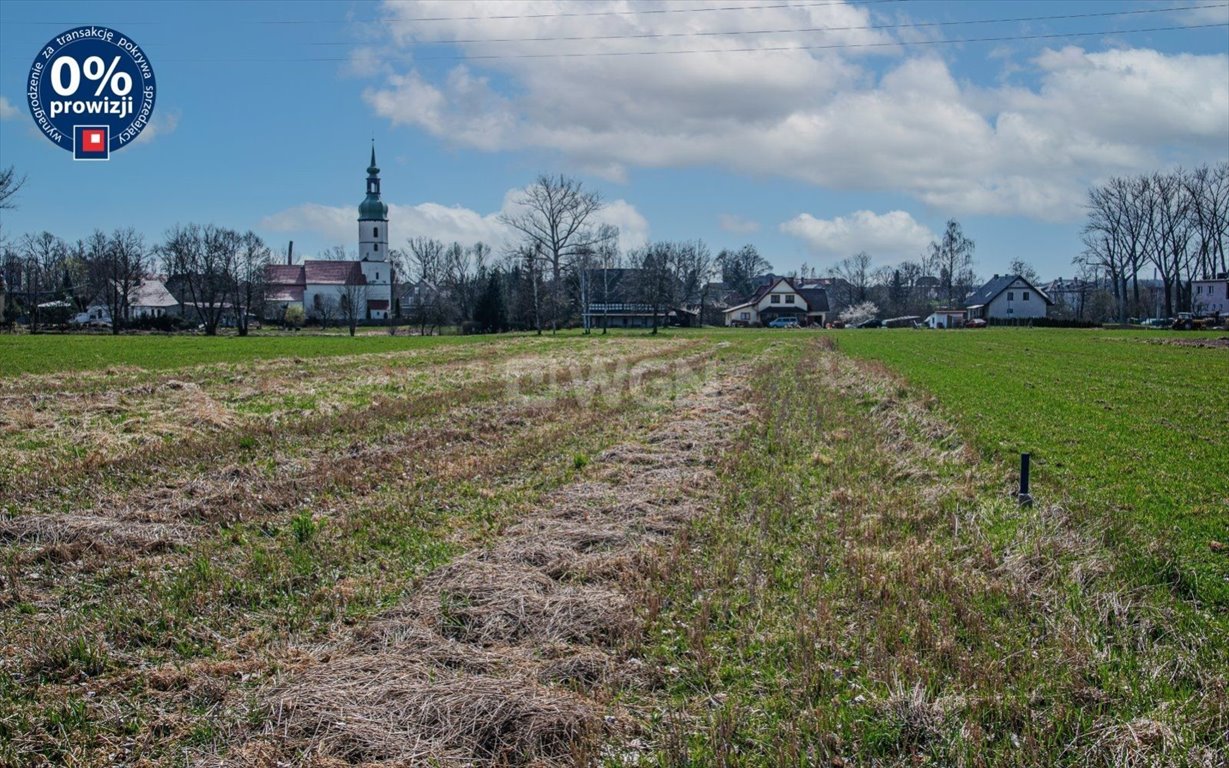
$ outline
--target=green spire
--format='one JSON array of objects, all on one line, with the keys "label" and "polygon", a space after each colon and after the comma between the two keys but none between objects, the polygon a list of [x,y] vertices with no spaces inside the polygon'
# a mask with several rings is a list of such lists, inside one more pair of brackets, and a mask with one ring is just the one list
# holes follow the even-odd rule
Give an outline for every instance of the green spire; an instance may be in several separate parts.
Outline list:
[{"label": "green spire", "polygon": [[367,169],[369,175],[375,175],[379,173],[379,169],[376,164],[376,159],[374,145],[374,140],[372,140],[370,167]]}]

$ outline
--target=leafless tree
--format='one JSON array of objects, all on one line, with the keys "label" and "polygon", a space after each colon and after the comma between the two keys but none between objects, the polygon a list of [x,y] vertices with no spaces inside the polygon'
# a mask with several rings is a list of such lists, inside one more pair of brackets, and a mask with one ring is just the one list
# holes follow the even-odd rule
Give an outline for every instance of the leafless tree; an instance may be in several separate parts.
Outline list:
[{"label": "leafless tree", "polygon": [[321,328],[326,329],[332,321],[338,315],[339,309],[338,297],[320,293],[314,295],[311,308],[311,313],[312,317],[320,322]]},{"label": "leafless tree", "polygon": [[841,304],[852,305],[867,301],[870,287],[872,283],[871,276],[871,270],[872,260],[870,254],[865,251],[861,251],[837,263],[831,270],[831,275],[844,281],[847,286],[848,295],[841,297]]},{"label": "leafless tree", "polygon": [[67,253],[67,246],[61,239],[46,231],[35,235],[27,235],[22,238],[19,248],[21,259],[20,282],[15,293],[22,297],[22,303],[29,319],[29,328],[31,332],[37,331],[40,320],[38,304],[54,297],[57,278],[62,269]]},{"label": "leafless tree", "polygon": [[236,327],[240,336],[247,336],[249,329],[249,318],[263,305],[266,285],[266,268],[270,262],[271,251],[255,233],[248,231],[239,237],[238,248],[233,279],[232,303],[236,316]]},{"label": "leafless tree", "polygon": [[85,247],[85,260],[87,265],[88,283],[95,298],[105,304],[110,315],[112,333],[116,335],[130,316],[130,300],[142,282],[147,265],[148,256],[143,237],[131,228],[115,230],[109,237],[97,229],[90,237]]},{"label": "leafless tree", "polygon": [[14,198],[27,180],[24,176],[17,176],[14,167],[10,165],[9,167],[0,169],[0,210],[9,210],[15,207]]},{"label": "leafless tree", "polygon": [[603,206],[600,196],[595,192],[585,191],[580,181],[562,175],[554,176],[542,175],[519,196],[516,203],[519,212],[501,215],[501,220],[522,235],[525,244],[531,247],[536,257],[544,259],[549,266],[551,279],[551,297],[550,318],[552,333],[558,329],[561,306],[560,296],[564,271],[579,253],[596,249],[599,243],[599,230],[593,226],[593,219]]},{"label": "leafless tree", "polygon": [[754,281],[755,277],[772,270],[771,264],[761,256],[753,245],[748,244],[735,251],[723,250],[716,256],[716,264],[720,268],[723,281],[728,288],[742,297],[748,296],[754,292],[755,286]]},{"label": "leafless tree", "polygon": [[207,334],[215,336],[228,308],[228,299],[233,295],[234,269],[239,250],[240,236],[235,231],[210,225],[189,224],[182,226],[178,225],[169,230],[161,250],[169,275],[168,279],[178,290],[177,296],[186,306],[190,306]]},{"label": "leafless tree", "polygon": [[368,292],[366,283],[347,282],[346,284],[338,287],[337,307],[341,317],[346,323],[350,336],[355,336],[358,323],[364,316]]},{"label": "leafless tree", "polygon": [[973,265],[974,242],[965,236],[958,221],[952,219],[947,222],[943,236],[930,245],[930,255],[938,269],[940,282],[946,293],[946,300],[949,306],[954,305],[958,299],[962,299],[971,288],[974,280]]}]

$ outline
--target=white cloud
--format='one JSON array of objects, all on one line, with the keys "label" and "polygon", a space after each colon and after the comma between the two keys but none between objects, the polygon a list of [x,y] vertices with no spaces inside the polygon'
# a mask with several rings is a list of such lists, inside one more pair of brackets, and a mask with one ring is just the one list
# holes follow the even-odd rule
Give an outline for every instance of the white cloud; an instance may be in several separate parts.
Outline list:
[{"label": "white cloud", "polygon": [[[468,245],[481,241],[499,251],[516,240],[516,235],[500,221],[500,215],[512,209],[520,189],[512,189],[506,194],[500,210],[485,214],[460,206],[447,206],[432,202],[409,205],[389,204],[389,247],[402,247],[409,238],[425,237]],[[329,206],[308,202],[264,217],[261,222],[261,228],[283,233],[314,235],[325,244],[351,246],[358,240],[356,206]],[[620,228],[620,245],[624,248],[638,247],[647,241],[648,225],[643,216],[627,201],[621,199],[606,203],[595,219],[596,223],[608,223]]]},{"label": "white cloud", "polygon": [[180,112],[176,110],[155,113],[140,134],[132,141],[133,145],[148,143],[159,137],[168,135],[176,130],[180,120]]},{"label": "white cloud", "polygon": [[4,97],[0,95],[0,120],[4,120],[16,118],[20,112]]},{"label": "white cloud", "polygon": [[813,253],[821,255],[846,256],[865,250],[877,258],[911,258],[917,256],[935,237],[931,230],[914,220],[908,212],[897,210],[878,215],[865,209],[848,215],[826,220],[804,213],[779,225],[781,231],[802,240]]},{"label": "white cloud", "polygon": [[[1173,161],[1219,161],[1229,140],[1229,56],[1166,54],[1141,48],[1090,52],[1075,47],[1048,51],[1028,62],[995,63],[1032,77],[1038,86],[981,88],[958,80],[934,53],[902,54],[903,49],[767,50],[816,43],[814,33],[530,42],[522,38],[729,32],[739,30],[861,26],[873,21],[868,9],[846,4],[765,9],[753,13],[641,14],[482,19],[483,5],[455,0],[414,3],[387,3],[389,41],[390,51],[424,53],[427,42],[450,42],[469,60],[436,77],[412,66],[384,77],[364,94],[376,113],[399,125],[414,126],[451,144],[488,151],[543,150],[559,153],[576,168],[621,181],[629,168],[716,166],[758,176],[789,177],[829,188],[901,191],[947,214],[1008,213],[1051,219],[1079,218],[1085,187],[1108,174],[1149,170]],[[574,6],[552,0],[501,3],[501,16],[548,14]],[[708,53],[529,59],[542,51],[600,53],[635,51],[658,52],[698,47]],[[823,34],[823,44],[893,42],[882,30],[848,30]],[[586,10],[635,8],[619,0],[586,4]],[[454,18],[426,26],[409,20],[423,15]],[[881,73],[870,64],[887,61]]]},{"label": "white cloud", "polygon": [[760,223],[753,219],[736,214],[726,213],[721,213],[718,218],[721,229],[732,234],[749,234],[759,231],[760,227]]}]

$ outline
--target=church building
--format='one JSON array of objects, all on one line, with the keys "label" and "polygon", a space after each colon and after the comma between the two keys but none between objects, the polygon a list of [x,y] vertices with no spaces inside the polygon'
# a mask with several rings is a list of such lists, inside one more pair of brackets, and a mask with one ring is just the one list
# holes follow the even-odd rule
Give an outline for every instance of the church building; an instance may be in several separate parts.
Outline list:
[{"label": "church building", "polygon": [[281,319],[290,306],[301,307],[309,319],[327,315],[337,318],[337,308],[352,297],[361,296],[366,305],[361,317],[367,320],[387,320],[395,310],[392,297],[393,268],[388,255],[388,207],[381,199],[379,171],[373,144],[366,182],[366,196],[359,206],[358,225],[358,261],[306,260],[301,264],[288,263],[284,265],[269,265],[266,270],[266,315],[272,319]]}]

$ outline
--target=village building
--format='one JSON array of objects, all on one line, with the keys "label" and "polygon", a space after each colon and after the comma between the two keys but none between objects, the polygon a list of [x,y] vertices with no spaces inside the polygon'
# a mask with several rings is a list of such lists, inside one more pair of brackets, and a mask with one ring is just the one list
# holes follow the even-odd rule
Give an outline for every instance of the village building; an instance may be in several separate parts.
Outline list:
[{"label": "village building", "polygon": [[270,265],[266,271],[266,315],[271,319],[281,319],[289,307],[298,306],[309,317],[337,316],[336,308],[349,301],[358,301],[361,305],[359,317],[366,320],[387,320],[395,310],[392,293],[394,275],[388,252],[388,207],[381,199],[379,170],[373,145],[366,179],[366,196],[358,208],[358,261],[305,260],[297,265],[292,263],[293,257],[289,255],[285,265]]},{"label": "village building", "polygon": [[1218,273],[1215,278],[1194,280],[1191,287],[1191,305],[1195,314],[1202,315],[1212,315],[1220,317],[1229,315],[1229,273]]},{"label": "village building", "polygon": [[746,326],[767,325],[780,317],[794,317],[800,325],[825,324],[829,313],[827,291],[822,287],[785,277],[776,277],[772,282],[761,285],[750,298],[727,308],[723,313],[726,326]]},{"label": "village building", "polygon": [[[181,305],[179,301],[168,289],[163,279],[159,277],[147,276],[129,289],[123,320],[128,321],[144,318],[155,318],[181,315]],[[100,294],[87,306],[85,312],[77,314],[73,321],[79,324],[111,324],[113,320],[111,310],[104,296]],[[121,287],[117,285],[115,296],[118,297]]]},{"label": "village building", "polygon": [[1021,275],[995,275],[992,279],[970,294],[964,303],[968,319],[1027,320],[1047,317],[1047,308],[1054,301]]},{"label": "village building", "polygon": [[942,308],[934,310],[930,315],[925,318],[924,323],[928,328],[935,329],[959,328],[964,326],[966,318],[966,313],[964,309],[950,308]]}]

